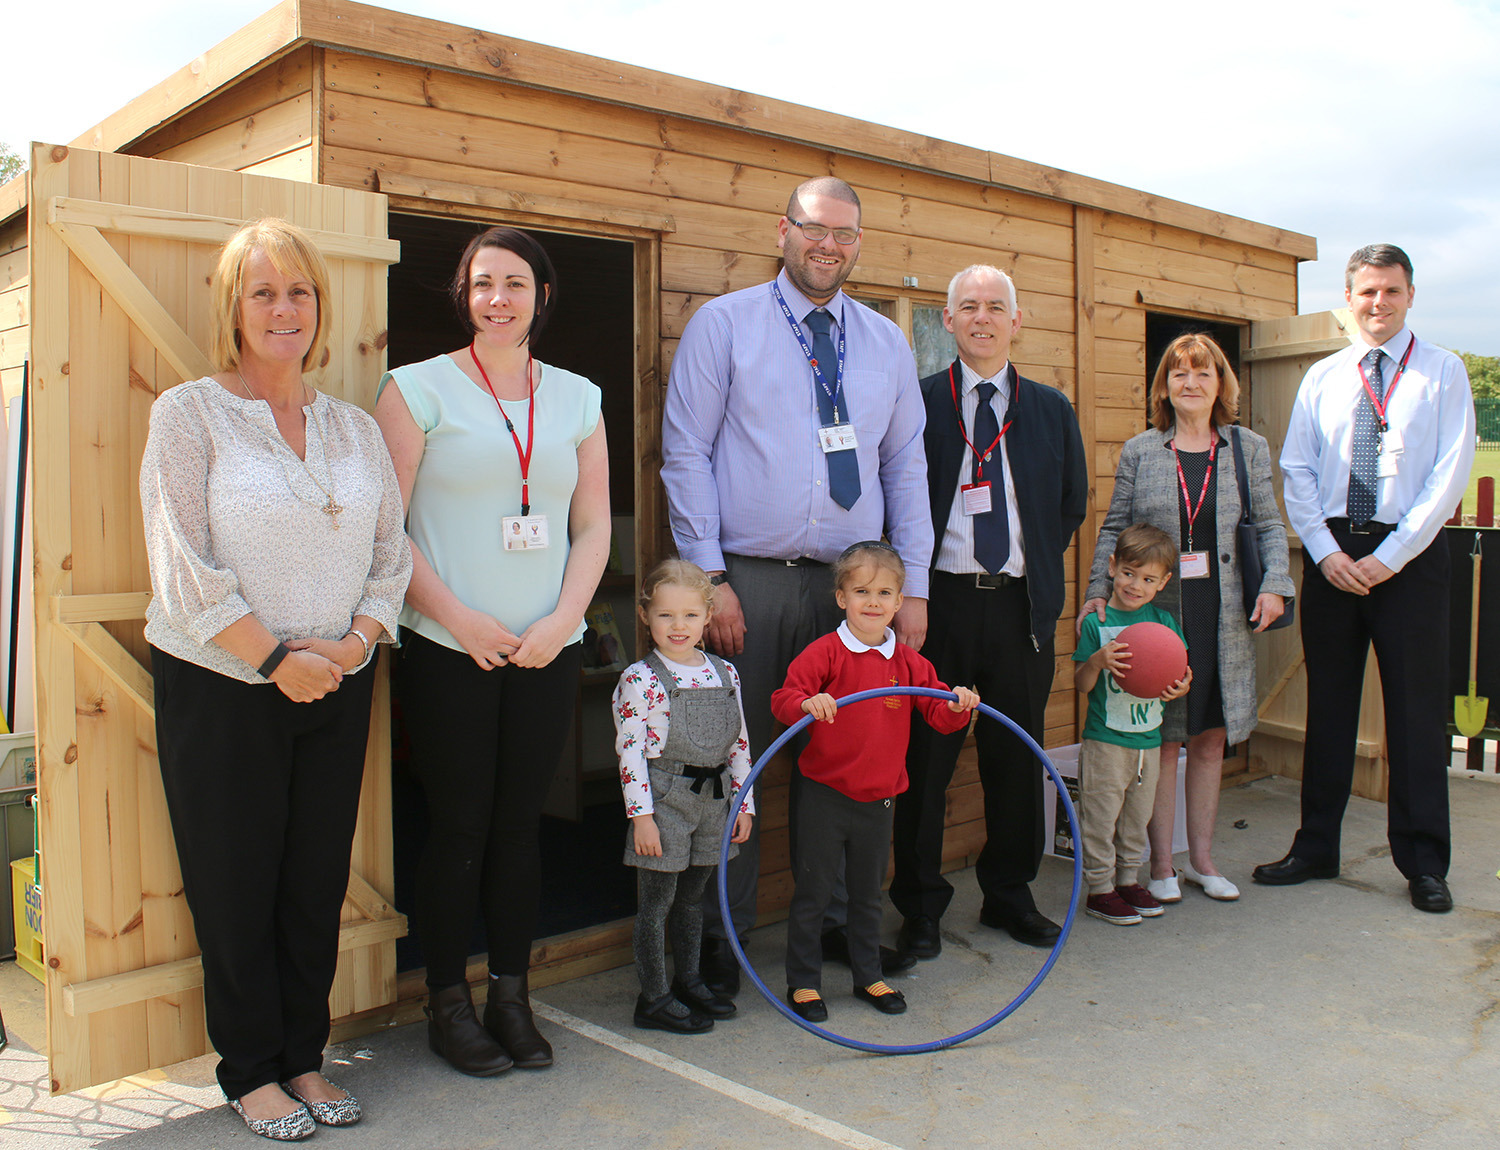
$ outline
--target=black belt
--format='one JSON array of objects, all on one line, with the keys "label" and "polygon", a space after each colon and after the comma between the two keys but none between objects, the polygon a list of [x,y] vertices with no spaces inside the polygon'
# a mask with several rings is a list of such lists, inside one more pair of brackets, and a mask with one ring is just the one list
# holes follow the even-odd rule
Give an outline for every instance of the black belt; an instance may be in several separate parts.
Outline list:
[{"label": "black belt", "polygon": [[940,576],[947,580],[955,581],[966,587],[972,586],[979,589],[996,589],[1023,583],[1026,577],[1007,574],[969,573],[959,574],[939,570],[934,572],[934,576]]},{"label": "black belt", "polygon": [[726,553],[725,557],[743,561],[763,562],[790,567],[827,567],[828,563],[809,557],[803,556],[790,559],[785,559],[738,555],[731,553]]},{"label": "black belt", "polygon": [[1357,524],[1353,523],[1349,518],[1327,518],[1326,523],[1331,530],[1344,532],[1354,535],[1369,535],[1379,537],[1387,536],[1396,529],[1396,525],[1373,521]]},{"label": "black belt", "polygon": [[705,783],[713,781],[713,799],[722,800],[725,796],[721,778],[727,764],[709,767],[680,764],[678,770],[668,766],[660,766],[656,768],[694,781],[690,789],[695,794],[702,795]]}]

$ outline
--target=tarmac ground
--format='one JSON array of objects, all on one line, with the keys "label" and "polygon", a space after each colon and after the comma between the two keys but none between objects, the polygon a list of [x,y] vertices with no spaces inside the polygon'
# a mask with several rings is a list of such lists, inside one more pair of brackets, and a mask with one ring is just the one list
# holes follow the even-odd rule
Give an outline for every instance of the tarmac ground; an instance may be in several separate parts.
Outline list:
[{"label": "tarmac ground", "polygon": [[[711,1148],[1127,1147],[1463,1150],[1500,1146],[1500,784],[1490,777],[1452,777],[1454,912],[1436,916],[1415,911],[1389,856],[1383,804],[1354,799],[1346,816],[1341,877],[1282,889],[1253,885],[1250,868],[1284,855],[1298,821],[1298,784],[1273,778],[1223,792],[1215,859],[1243,893],[1237,903],[1216,903],[1184,881],[1183,900],[1160,917],[1126,929],[1079,915],[1057,964],[1040,988],[1008,1019],[964,1045],[927,1055],[879,1056],[848,1050],[801,1031],[744,984],[739,1016],[698,1037],[635,1030],[630,1017],[638,987],[632,966],[546,988],[535,1004],[557,1056],[553,1068],[470,1080],[429,1054],[422,1025],[406,1026],[329,1049],[328,1075],[362,1099],[367,1118],[351,1130],[320,1129],[314,1145],[372,1150],[482,1150],[489,1147]],[[0,997],[12,1045],[0,1055],[0,1145],[7,1150],[167,1150],[265,1146],[223,1105],[206,1058],[74,1096],[47,1098],[37,985],[12,964],[1,964]],[[865,1040],[909,1044],[963,1031],[993,1014],[1026,984],[1047,956],[977,923],[978,895],[970,872],[957,872],[941,956],[891,980],[912,1004],[907,1014],[889,1019],[851,998],[847,970],[826,971],[829,1027]],[[783,991],[781,925],[754,931],[748,955],[774,993]],[[1068,905],[1072,864],[1048,858],[1036,887],[1042,909],[1061,919]],[[888,941],[899,921],[888,912]]]}]

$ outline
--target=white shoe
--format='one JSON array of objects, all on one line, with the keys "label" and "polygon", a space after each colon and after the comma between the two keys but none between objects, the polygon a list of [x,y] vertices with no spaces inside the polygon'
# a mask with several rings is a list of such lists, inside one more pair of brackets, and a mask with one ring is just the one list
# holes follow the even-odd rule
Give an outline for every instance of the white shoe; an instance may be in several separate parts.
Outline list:
[{"label": "white shoe", "polygon": [[1166,904],[1180,902],[1182,898],[1176,871],[1170,877],[1160,879],[1152,878],[1147,882],[1147,891],[1159,902]]},{"label": "white shoe", "polygon": [[1236,900],[1241,896],[1238,888],[1228,879],[1220,875],[1201,875],[1194,870],[1190,863],[1184,862],[1183,875],[1188,881],[1199,885],[1207,896],[1215,900],[1226,901]]}]

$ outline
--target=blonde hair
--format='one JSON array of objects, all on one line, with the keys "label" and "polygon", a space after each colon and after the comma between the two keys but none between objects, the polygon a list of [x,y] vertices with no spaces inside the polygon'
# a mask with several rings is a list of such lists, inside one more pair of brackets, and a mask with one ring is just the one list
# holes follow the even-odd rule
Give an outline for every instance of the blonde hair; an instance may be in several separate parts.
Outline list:
[{"label": "blonde hair", "polygon": [[898,588],[904,587],[905,567],[899,555],[888,543],[878,540],[857,542],[847,548],[832,565],[835,589],[842,589],[857,570],[866,566],[887,569],[897,576]]},{"label": "blonde hair", "polygon": [[1217,427],[1233,425],[1237,417],[1240,391],[1238,380],[1224,352],[1212,338],[1203,333],[1192,333],[1177,337],[1166,349],[1156,371],[1151,388],[1151,417],[1153,426],[1160,431],[1170,431],[1175,425],[1175,411],[1170,399],[1168,380],[1171,372],[1185,365],[1196,369],[1214,368],[1219,380],[1218,392],[1211,411],[1211,422]]},{"label": "blonde hair", "polygon": [[638,607],[644,616],[649,610],[658,589],[664,586],[676,586],[701,595],[708,611],[712,613],[713,586],[708,575],[697,565],[681,559],[666,559],[657,564],[642,581]]},{"label": "blonde hair", "polygon": [[221,252],[211,286],[211,321],[213,327],[210,354],[219,371],[236,371],[241,363],[240,318],[244,289],[244,269],[253,253],[263,253],[281,275],[311,281],[317,302],[317,323],[312,342],[301,363],[304,373],[322,366],[325,359],[330,324],[327,303],[329,291],[329,271],[322,255],[303,230],[277,218],[264,218],[247,223],[228,240]]}]

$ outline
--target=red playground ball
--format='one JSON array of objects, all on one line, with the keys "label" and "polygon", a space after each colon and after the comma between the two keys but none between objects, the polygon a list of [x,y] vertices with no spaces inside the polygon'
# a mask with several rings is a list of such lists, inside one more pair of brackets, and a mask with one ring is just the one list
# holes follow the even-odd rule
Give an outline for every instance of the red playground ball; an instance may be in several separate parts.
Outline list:
[{"label": "red playground ball", "polygon": [[1127,693],[1137,698],[1154,699],[1184,676],[1188,665],[1185,644],[1170,627],[1156,622],[1139,622],[1129,626],[1116,636],[1116,641],[1129,646],[1131,668],[1122,675],[1115,676],[1119,686]]}]

